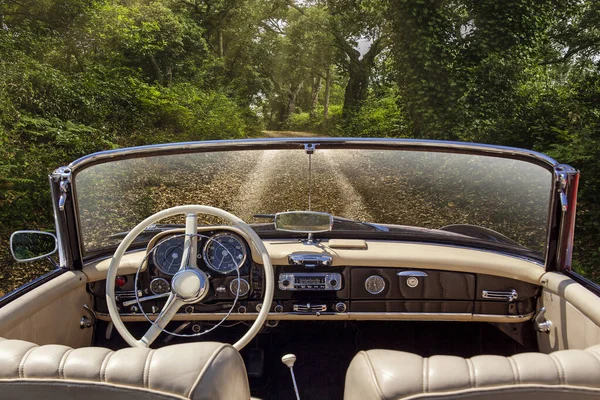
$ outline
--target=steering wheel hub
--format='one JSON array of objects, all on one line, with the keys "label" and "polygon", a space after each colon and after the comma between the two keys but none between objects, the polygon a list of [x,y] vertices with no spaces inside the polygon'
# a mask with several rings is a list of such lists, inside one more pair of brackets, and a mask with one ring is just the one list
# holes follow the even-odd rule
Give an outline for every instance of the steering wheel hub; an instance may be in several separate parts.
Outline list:
[{"label": "steering wheel hub", "polygon": [[198,301],[205,297],[208,291],[208,279],[205,273],[196,269],[185,269],[175,274],[172,280],[172,289],[175,294],[184,301],[187,302]]}]

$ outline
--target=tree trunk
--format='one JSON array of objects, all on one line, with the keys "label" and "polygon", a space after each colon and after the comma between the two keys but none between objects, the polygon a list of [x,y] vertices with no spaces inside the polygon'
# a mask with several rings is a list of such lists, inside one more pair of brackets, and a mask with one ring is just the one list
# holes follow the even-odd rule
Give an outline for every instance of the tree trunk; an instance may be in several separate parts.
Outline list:
[{"label": "tree trunk", "polygon": [[368,52],[361,58],[360,52],[349,44],[343,37],[336,35],[337,42],[349,57],[349,80],[345,90],[343,110],[342,111],[342,118],[347,122],[355,115],[359,112],[362,105],[366,99],[368,94],[368,85],[372,69],[375,63],[375,58],[381,51],[385,47],[382,42],[383,38],[381,37],[375,40],[372,44]]},{"label": "tree trunk", "polygon": [[330,99],[331,79],[331,66],[328,66],[326,73],[325,86],[324,100],[323,121],[325,123],[327,122],[329,115],[329,103]]},{"label": "tree trunk", "polygon": [[172,84],[173,73],[172,72],[172,65],[170,62],[166,67],[165,76],[166,74],[166,85],[169,86]]},{"label": "tree trunk", "polygon": [[160,84],[162,84],[162,75],[159,64],[158,63],[154,55],[152,53],[149,57],[152,65],[155,76],[156,81]]},{"label": "tree trunk", "polygon": [[370,77],[371,65],[365,65],[364,60],[351,61],[349,71],[349,78],[348,83],[345,89],[343,110],[342,111],[342,118],[346,121],[350,119],[359,112],[364,101],[366,100],[368,92],[368,82]]},{"label": "tree trunk", "polygon": [[313,84],[311,90],[311,103],[310,110],[309,114],[312,119],[316,116],[315,111],[318,104],[319,94],[320,91],[322,86],[322,80],[321,76],[317,76],[316,79],[313,79]]},{"label": "tree trunk", "polygon": [[223,38],[223,34],[222,30],[219,30],[219,57],[223,58],[224,56],[224,49]]},{"label": "tree trunk", "polygon": [[290,93],[288,104],[286,120],[291,116],[291,114],[295,112],[296,104],[296,100],[299,93],[303,85],[303,84],[302,80],[295,88],[292,86]]}]

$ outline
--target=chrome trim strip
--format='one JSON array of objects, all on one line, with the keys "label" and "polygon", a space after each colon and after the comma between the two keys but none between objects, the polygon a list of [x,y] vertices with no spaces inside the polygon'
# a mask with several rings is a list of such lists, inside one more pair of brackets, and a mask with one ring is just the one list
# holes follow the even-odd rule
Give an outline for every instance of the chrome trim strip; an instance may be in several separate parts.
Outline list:
[{"label": "chrome trim strip", "polygon": [[[517,323],[527,321],[533,318],[534,313],[519,315],[503,315],[460,313],[417,313],[395,312],[368,313],[366,312],[348,312],[342,313],[326,312],[306,314],[302,313],[282,313],[270,312],[268,316],[268,320],[394,320],[453,321],[476,322],[494,322]],[[195,313],[189,314],[183,313],[179,313],[174,316],[173,320],[189,321],[190,320],[221,320],[226,313]],[[230,320],[254,320],[259,313],[233,313],[227,318]],[[121,313],[120,315],[124,322],[142,321],[146,321],[142,314]],[[98,319],[106,321],[110,321],[110,316],[106,313],[98,313]],[[156,318],[157,314],[147,314],[151,319]]]},{"label": "chrome trim strip", "polygon": [[502,291],[486,290],[482,290],[482,297],[487,299],[500,300],[504,300],[508,302],[511,302],[518,299],[518,295],[517,290],[513,289],[510,291]]},{"label": "chrome trim strip", "polygon": [[400,149],[423,148],[431,150],[440,150],[462,152],[470,151],[507,156],[528,158],[542,163],[550,167],[558,165],[557,161],[546,155],[535,151],[504,146],[477,144],[477,143],[431,140],[405,139],[388,138],[384,139],[376,138],[350,138],[311,137],[307,138],[281,138],[226,140],[217,140],[159,144],[103,151],[84,156],[72,162],[68,166],[74,172],[88,164],[119,157],[135,156],[154,153],[166,153],[174,151],[191,152],[206,150],[216,151],[221,150],[269,148],[276,144],[290,148],[297,146],[300,150],[304,144],[311,143],[317,144],[322,148],[330,148],[340,146],[375,147],[379,146]]},{"label": "chrome trim strip", "polygon": [[427,277],[428,275],[427,273],[423,271],[418,271],[410,270],[408,271],[401,271],[397,273],[397,276],[420,277]]}]

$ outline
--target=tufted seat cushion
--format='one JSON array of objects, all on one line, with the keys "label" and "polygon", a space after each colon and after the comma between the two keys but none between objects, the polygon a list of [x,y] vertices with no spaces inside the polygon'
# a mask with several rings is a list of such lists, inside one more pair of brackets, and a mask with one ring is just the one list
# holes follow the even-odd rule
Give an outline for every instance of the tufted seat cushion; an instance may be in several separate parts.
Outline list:
[{"label": "tufted seat cushion", "polygon": [[347,371],[344,400],[387,399],[452,399],[456,398],[483,399],[542,399],[546,400],[551,398],[582,399],[600,398],[600,345],[583,350],[562,350],[550,354],[534,353],[524,353],[509,357],[482,355],[467,359],[459,357],[442,355],[425,358],[411,353],[385,350],[372,350],[359,352],[352,361]]},{"label": "tufted seat cushion", "polygon": [[94,347],[73,349],[63,345],[49,345],[41,346],[25,341],[0,339],[0,398],[73,399],[83,398],[140,399],[144,398],[177,399],[233,399],[248,400],[250,395],[245,366],[239,353],[231,345],[211,342],[192,343],[168,346],[160,349],[130,348],[114,351],[104,348]]}]

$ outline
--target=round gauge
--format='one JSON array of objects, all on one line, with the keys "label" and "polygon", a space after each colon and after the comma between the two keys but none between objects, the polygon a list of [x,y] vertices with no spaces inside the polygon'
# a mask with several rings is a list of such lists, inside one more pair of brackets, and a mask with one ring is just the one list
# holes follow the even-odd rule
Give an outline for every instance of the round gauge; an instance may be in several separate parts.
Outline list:
[{"label": "round gauge", "polygon": [[368,277],[365,281],[365,287],[367,291],[371,294],[378,294],[382,292],[385,288],[385,281],[381,276],[375,275],[373,275]]},{"label": "round gauge", "polygon": [[184,250],[184,236],[175,236],[161,241],[155,248],[153,257],[154,263],[159,270],[165,274],[170,275],[174,275],[179,270]]},{"label": "round gauge", "polygon": [[249,292],[250,288],[249,284],[246,280],[241,278],[237,278],[232,281],[231,282],[229,286],[230,290],[233,295],[237,295],[236,294],[238,290],[238,281],[239,283],[239,297],[244,296]]},{"label": "round gauge", "polygon": [[243,241],[239,236],[229,233],[221,233],[212,236],[207,242],[204,248],[203,257],[208,267],[215,271],[222,273],[228,273],[242,266],[246,258],[246,249]]},{"label": "round gauge", "polygon": [[157,295],[166,293],[170,291],[170,286],[168,282],[163,278],[154,278],[150,283],[150,290],[153,294]]}]

